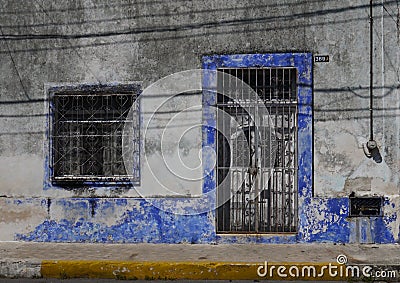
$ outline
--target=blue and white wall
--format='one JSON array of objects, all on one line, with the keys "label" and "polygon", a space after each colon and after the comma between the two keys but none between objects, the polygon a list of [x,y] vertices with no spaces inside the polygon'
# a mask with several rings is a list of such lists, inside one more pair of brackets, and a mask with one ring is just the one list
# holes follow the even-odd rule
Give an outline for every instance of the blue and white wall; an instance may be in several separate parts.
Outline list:
[{"label": "blue and white wall", "polygon": [[[393,243],[399,241],[400,127],[399,80],[400,48],[396,24],[398,1],[385,0],[375,4],[374,83],[374,132],[382,158],[381,164],[365,156],[362,147],[369,138],[369,77],[368,4],[363,1],[271,1],[267,3],[231,1],[178,1],[170,2],[117,0],[113,2],[80,0],[65,4],[47,0],[28,7],[23,2],[9,1],[1,7],[0,73],[0,240],[84,242],[221,243],[247,242],[278,243],[319,242],[360,242]],[[217,235],[215,231],[215,212],[202,209],[216,201],[210,193],[215,187],[215,173],[208,167],[212,164],[203,151],[203,167],[191,173],[204,176],[203,182],[185,183],[168,177],[163,180],[181,196],[172,196],[154,181],[145,167],[142,171],[143,182],[139,192],[125,187],[88,187],[70,190],[48,186],[48,124],[47,89],[49,85],[90,84],[114,84],[118,82],[139,82],[144,90],[160,79],[180,71],[221,66],[242,66],[298,66],[300,81],[305,84],[300,88],[299,143],[299,233],[290,235]],[[205,122],[205,127],[196,127],[186,142],[187,162],[194,166],[199,161],[198,150],[213,147],[215,136],[209,129],[215,122],[213,113],[208,110],[213,101],[212,95],[199,93],[165,105],[166,109],[177,111],[182,108],[193,106],[201,108],[182,118],[193,125]],[[383,217],[349,218],[349,197],[352,192],[357,196],[383,196]],[[314,54],[330,55],[330,63],[312,63]],[[143,101],[142,113],[150,112],[156,103]],[[147,147],[157,145],[157,131],[152,131]],[[168,117],[157,116],[156,120],[161,126]],[[159,156],[155,153],[151,162],[157,166]],[[159,167],[160,177],[168,173]]]}]

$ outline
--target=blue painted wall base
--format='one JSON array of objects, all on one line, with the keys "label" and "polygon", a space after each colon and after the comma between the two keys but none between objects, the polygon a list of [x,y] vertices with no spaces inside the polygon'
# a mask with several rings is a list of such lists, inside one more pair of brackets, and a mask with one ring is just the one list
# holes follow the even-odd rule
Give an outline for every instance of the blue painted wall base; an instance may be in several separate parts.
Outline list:
[{"label": "blue painted wall base", "polygon": [[[48,242],[89,242],[112,243],[190,243],[194,244],[205,243],[307,243],[318,242],[349,243],[355,235],[354,224],[354,218],[348,218],[349,202],[347,198],[322,199],[318,198],[309,198],[305,199],[299,210],[300,214],[300,228],[298,234],[286,235],[216,235],[215,230],[215,220],[213,212],[190,216],[170,214],[162,211],[141,199],[63,199],[53,200],[49,209],[47,198],[40,201],[43,210],[49,210],[49,216],[31,232],[24,234],[17,234],[14,240]],[[371,228],[369,232],[374,243],[394,243],[398,241],[400,235],[394,235],[391,226],[397,219],[397,214],[384,214],[383,217],[365,218]],[[10,202],[16,206],[23,206],[33,201],[29,199],[18,199]],[[384,208],[388,206],[393,207],[394,203],[387,197]]]}]

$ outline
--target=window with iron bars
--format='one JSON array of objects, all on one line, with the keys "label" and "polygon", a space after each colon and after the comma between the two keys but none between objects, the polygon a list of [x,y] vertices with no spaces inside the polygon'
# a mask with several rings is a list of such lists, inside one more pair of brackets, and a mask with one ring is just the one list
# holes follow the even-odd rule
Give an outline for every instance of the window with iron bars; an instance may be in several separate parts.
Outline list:
[{"label": "window with iron bars", "polygon": [[[217,94],[217,107],[231,116],[231,121],[217,117],[218,126],[223,128],[224,135],[217,133],[217,184],[221,185],[224,180],[224,186],[218,186],[217,197],[227,201],[217,209],[217,233],[268,233],[297,232],[297,200],[298,196],[297,179],[297,69],[293,67],[279,67],[267,68],[255,67],[253,68],[218,68],[217,70],[237,78],[250,86],[258,95],[257,101],[252,102],[251,111],[257,112],[257,107],[265,107],[268,111],[269,117],[263,121],[261,127],[255,127],[250,114],[240,106],[240,100],[235,102],[221,94]],[[218,72],[217,77],[218,84],[224,84],[223,88],[235,88],[231,80]],[[263,130],[263,127],[271,127],[272,131]]]},{"label": "window with iron bars", "polygon": [[[140,89],[139,85],[125,84],[114,86],[97,86],[58,87],[50,90],[50,103],[51,123],[50,134],[51,180],[53,184],[69,186],[78,186],[84,184],[100,185],[119,184],[131,185],[140,183],[140,168],[139,113],[139,104],[136,100],[139,94]],[[133,135],[132,144],[123,149],[122,141],[125,126],[131,127]],[[132,172],[127,172],[124,163],[123,154],[128,154],[135,161]]]}]

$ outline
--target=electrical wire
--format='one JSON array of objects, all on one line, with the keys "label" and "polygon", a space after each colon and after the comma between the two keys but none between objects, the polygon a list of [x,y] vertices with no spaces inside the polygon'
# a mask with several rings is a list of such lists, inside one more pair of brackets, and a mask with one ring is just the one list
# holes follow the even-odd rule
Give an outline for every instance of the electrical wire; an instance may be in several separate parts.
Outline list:
[{"label": "electrical wire", "polygon": [[400,27],[399,26],[399,21],[396,19],[394,17],[388,10],[384,4],[382,4],[383,8],[386,12],[396,24],[398,31]]},{"label": "electrical wire", "polygon": [[[307,17],[328,15],[334,13],[342,13],[342,12],[360,9],[368,7],[368,5],[358,5],[360,6],[355,6],[331,9],[315,11],[310,12],[293,14],[289,16],[285,15],[260,17],[256,18],[247,18],[223,20],[219,20],[201,23],[196,23],[174,26],[159,26],[130,29],[118,30],[103,32],[80,34],[3,34],[3,38],[7,40],[13,40],[56,39],[74,39],[91,38],[106,37],[124,35],[130,35],[163,32],[176,32],[196,29],[217,27],[222,26],[235,26],[245,24],[265,23],[266,21],[273,22],[286,20],[290,21]],[[397,1],[394,0],[389,2],[391,3]],[[46,12],[47,17],[51,18]],[[46,10],[42,7],[44,11]]]},{"label": "electrical wire", "polygon": [[[24,85],[19,71],[16,65],[14,58],[12,54],[12,52],[9,46],[7,41],[3,40],[6,46],[7,50],[8,53],[11,59],[12,63],[17,75],[21,86],[23,90],[24,94],[28,100],[31,100]],[[0,25],[0,31],[2,35],[4,35],[3,30],[3,29]]]},{"label": "electrical wire", "polygon": [[[101,83],[100,79],[99,79],[91,69],[86,63],[85,61],[70,41],[68,39],[68,44],[70,45],[72,49],[81,60],[85,66],[86,68],[92,75],[97,81],[97,82]],[[49,15],[41,4],[37,1],[36,2],[45,15],[53,22],[54,22],[54,19]]]},{"label": "electrical wire", "polygon": [[373,131],[373,80],[373,24],[374,20],[373,15],[373,0],[370,0],[369,14],[370,22],[370,87],[369,91],[370,97],[370,104],[369,108],[370,114],[370,139],[368,140],[372,141],[374,140]]}]

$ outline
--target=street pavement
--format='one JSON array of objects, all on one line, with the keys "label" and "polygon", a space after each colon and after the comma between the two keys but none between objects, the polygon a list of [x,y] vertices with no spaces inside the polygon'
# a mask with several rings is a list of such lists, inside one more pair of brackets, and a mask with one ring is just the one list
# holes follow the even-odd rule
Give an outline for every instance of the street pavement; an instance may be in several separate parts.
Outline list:
[{"label": "street pavement", "polygon": [[[292,262],[301,271],[311,265],[315,266],[318,274],[321,267],[325,266],[329,263],[346,266],[362,266],[369,265],[379,272],[380,278],[374,278],[380,282],[400,282],[400,245],[334,244],[330,243],[316,244],[226,244],[213,245],[187,244],[98,244],[74,243],[0,242],[0,278],[43,278],[39,280],[83,278],[102,279],[120,279],[151,280],[158,279],[194,281],[221,279],[228,280],[250,279],[255,280],[273,279],[286,280],[290,277],[287,274]],[[266,278],[273,273],[263,277],[256,272],[264,270],[265,264],[276,265],[274,277]],[[318,281],[333,279],[331,277],[308,274],[309,276],[291,279]],[[286,270],[286,278],[281,276],[277,277],[276,270],[281,265],[287,266],[281,270]],[[339,258],[345,261],[338,263]],[[333,280],[344,279],[340,277]]]},{"label": "street pavement", "polygon": [[[121,283],[121,280],[99,279],[0,279],[0,283]],[[257,282],[261,282],[256,280],[173,280],[175,281],[167,280],[127,280],[122,283],[162,283],[160,282],[171,283],[175,282],[178,283],[242,283]],[[348,281],[324,281],[330,283],[337,283],[343,282],[348,283]],[[297,283],[309,283],[309,281],[290,281]],[[278,283],[283,281],[267,281],[270,283]]]}]

